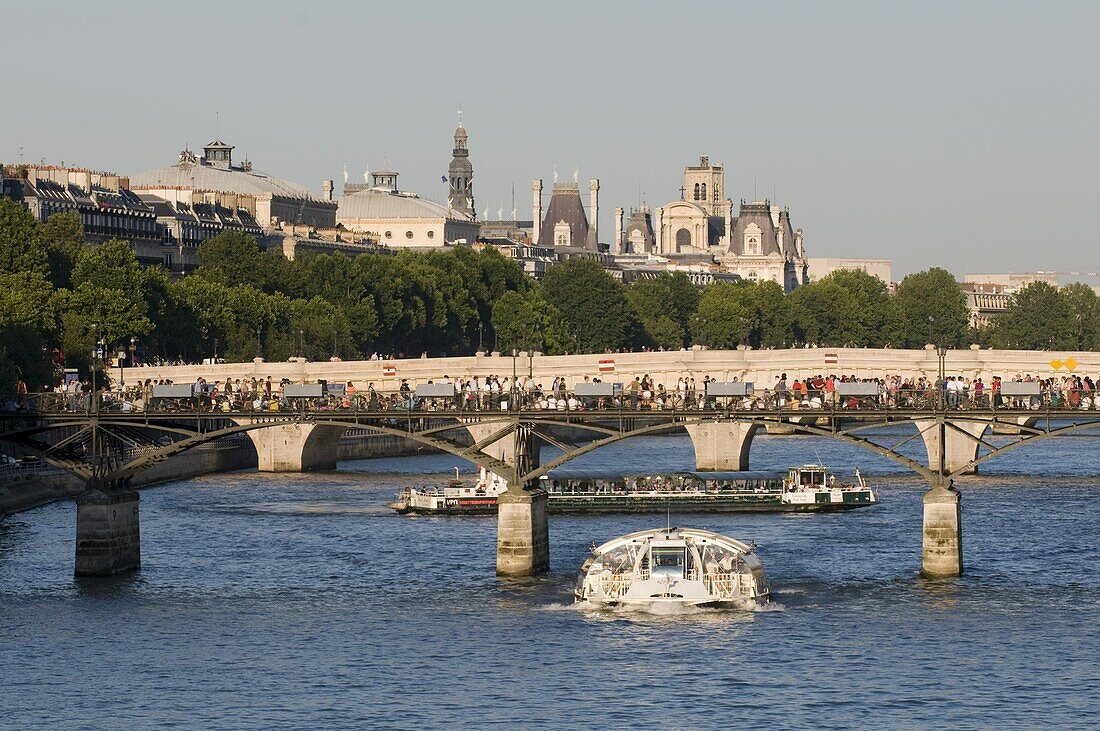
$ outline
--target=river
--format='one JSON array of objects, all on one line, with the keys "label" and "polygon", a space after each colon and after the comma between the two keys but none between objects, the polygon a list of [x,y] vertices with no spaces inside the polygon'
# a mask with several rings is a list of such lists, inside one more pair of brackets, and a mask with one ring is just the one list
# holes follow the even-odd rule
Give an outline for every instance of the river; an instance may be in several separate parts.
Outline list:
[{"label": "river", "polygon": [[[111,580],[75,580],[72,575],[75,510],[70,502],[46,506],[0,522],[0,708],[2,728],[538,728],[729,728],[741,725],[828,728],[1022,728],[1093,725],[1100,716],[1100,541],[1100,484],[1096,437],[1067,438],[1012,451],[963,484],[965,577],[930,583],[918,578],[923,483],[891,463],[847,445],[809,437],[758,437],[751,450],[754,469],[823,460],[843,475],[859,465],[881,494],[882,505],[841,515],[673,515],[673,523],[710,529],[757,543],[777,601],[767,612],[704,611],[672,616],[583,612],[570,605],[574,578],[592,543],[665,522],[665,516],[552,516],[550,575],[529,581],[500,581],[494,576],[495,520],[487,517],[416,518],[393,515],[384,505],[401,486],[443,481],[461,462],[447,455],[343,462],[338,473],[302,475],[231,473],[158,486],[141,493],[143,569],[134,576]],[[691,442],[679,436],[635,439],[589,454],[579,464],[663,470],[691,467]]]}]

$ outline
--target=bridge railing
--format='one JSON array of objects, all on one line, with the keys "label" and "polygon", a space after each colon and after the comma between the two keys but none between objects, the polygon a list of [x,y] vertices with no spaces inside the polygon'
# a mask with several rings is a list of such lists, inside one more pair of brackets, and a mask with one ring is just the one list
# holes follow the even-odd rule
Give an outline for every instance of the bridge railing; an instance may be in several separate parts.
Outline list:
[{"label": "bridge railing", "polygon": [[205,390],[188,397],[157,397],[148,391],[59,393],[55,392],[0,395],[0,415],[9,419],[40,414],[197,414],[356,413],[415,413],[558,412],[758,412],[797,415],[828,415],[857,411],[924,411],[981,410],[1076,411],[1100,409],[1100,394],[1091,389],[1065,389],[1029,383],[1005,383],[1002,389],[973,391],[936,388],[892,389],[869,381],[837,385],[837,389],[747,390],[740,396],[714,395],[702,390],[669,391],[632,388],[610,390],[610,395],[592,395],[592,389],[514,389],[509,391],[433,390],[428,393],[449,395],[419,395],[414,391],[308,391],[317,397],[301,397],[279,393]]}]

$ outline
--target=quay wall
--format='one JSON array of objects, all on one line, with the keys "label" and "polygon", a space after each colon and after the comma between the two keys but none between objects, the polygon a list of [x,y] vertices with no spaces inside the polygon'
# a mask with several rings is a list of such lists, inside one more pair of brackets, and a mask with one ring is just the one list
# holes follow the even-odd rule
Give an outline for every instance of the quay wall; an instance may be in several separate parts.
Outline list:
[{"label": "quay wall", "polygon": [[[352,382],[362,389],[372,382],[379,391],[396,391],[403,378],[414,384],[448,375],[452,379],[476,376],[530,375],[548,387],[555,376],[564,377],[570,386],[589,376],[620,383],[647,374],[668,388],[684,375],[700,381],[706,375],[721,381],[738,380],[770,385],[784,371],[791,378],[833,373],[865,378],[896,374],[906,377],[936,377],[939,359],[933,346],[917,349],[813,348],[756,350],[742,346],[734,350],[694,349],[678,351],[550,356],[537,353],[513,356],[483,352],[469,357],[323,362],[253,362],[184,366],[149,366],[127,369],[126,381],[167,378],[177,383],[193,382],[201,376],[210,381],[232,378],[288,379],[293,382]],[[973,347],[946,351],[946,373],[989,381],[995,374],[1008,379],[1019,373],[1047,377],[1069,373],[1100,374],[1100,352],[995,350]],[[1066,361],[1074,364],[1072,371],[1065,366]]]},{"label": "quay wall", "polygon": [[[167,482],[172,482],[207,474],[257,468],[257,456],[255,450],[249,442],[242,441],[238,443],[206,445],[181,453],[137,475],[133,481],[134,487],[144,487]],[[25,511],[56,501],[75,498],[83,489],[83,482],[75,476],[61,470],[47,469],[12,470],[0,476],[0,517]],[[339,448],[339,459],[346,460],[431,453],[437,451],[407,439],[391,435],[352,435],[342,439]]]}]

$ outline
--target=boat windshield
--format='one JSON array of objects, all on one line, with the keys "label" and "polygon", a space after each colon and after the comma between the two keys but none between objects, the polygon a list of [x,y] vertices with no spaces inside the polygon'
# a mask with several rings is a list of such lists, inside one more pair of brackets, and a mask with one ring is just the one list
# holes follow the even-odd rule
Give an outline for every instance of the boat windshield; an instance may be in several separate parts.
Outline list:
[{"label": "boat windshield", "polygon": [[651,552],[651,576],[663,575],[683,577],[685,564],[685,547],[652,547]]}]

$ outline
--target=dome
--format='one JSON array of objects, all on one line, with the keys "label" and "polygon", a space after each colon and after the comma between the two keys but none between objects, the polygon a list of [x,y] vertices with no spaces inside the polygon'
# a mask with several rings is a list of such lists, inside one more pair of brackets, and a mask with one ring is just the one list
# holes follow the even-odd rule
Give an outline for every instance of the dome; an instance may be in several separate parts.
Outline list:
[{"label": "dome", "polygon": [[442,219],[471,220],[467,215],[437,203],[422,199],[410,193],[395,193],[383,188],[371,188],[343,196],[338,200],[337,221],[344,221],[378,219]]},{"label": "dome", "polygon": [[174,165],[145,172],[132,177],[130,181],[131,189],[184,188],[258,196],[267,194],[291,198],[315,199],[310,191],[300,185],[253,170],[246,170],[234,167],[228,169],[211,165],[182,162]]},{"label": "dome", "polygon": [[454,136],[456,140],[460,139],[464,140],[468,139],[468,135],[464,127],[460,124],[456,130]]}]

